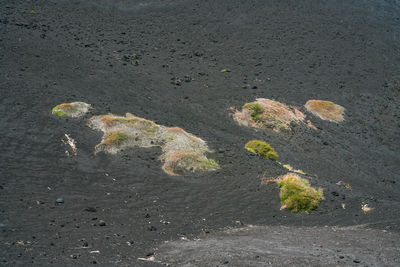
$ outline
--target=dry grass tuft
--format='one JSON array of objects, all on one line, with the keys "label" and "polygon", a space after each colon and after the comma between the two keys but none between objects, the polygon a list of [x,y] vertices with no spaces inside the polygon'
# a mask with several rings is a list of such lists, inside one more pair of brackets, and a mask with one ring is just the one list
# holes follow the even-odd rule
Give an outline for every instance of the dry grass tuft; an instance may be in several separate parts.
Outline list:
[{"label": "dry grass tuft", "polygon": [[334,122],[340,122],[344,120],[343,114],[344,114],[345,109],[341,106],[329,101],[317,100],[309,100],[305,105],[306,109],[313,114],[324,120],[326,120]]},{"label": "dry grass tuft", "polygon": [[175,176],[181,174],[181,173],[194,172],[198,170],[216,170],[219,166],[213,159],[209,159],[203,155],[199,153],[190,153],[174,151],[175,152],[170,152],[165,154],[164,159],[164,164],[162,168],[167,173]]},{"label": "dry grass tuft", "polygon": [[113,146],[120,146],[124,143],[123,142],[128,140],[129,138],[129,136],[122,131],[118,130],[112,130],[114,131],[107,132],[107,133],[104,139],[103,144],[108,147]]},{"label": "dry grass tuft", "polygon": [[290,124],[294,122],[295,123],[299,123],[304,121],[305,115],[296,108],[295,107],[286,105],[277,101],[262,98],[258,98],[255,102],[247,103],[242,107],[242,111],[236,111],[233,116],[234,119],[239,125],[244,126],[256,128],[265,128],[280,132],[281,131],[287,131],[291,129]]},{"label": "dry grass tuft", "polygon": [[206,143],[201,139],[189,133],[178,127],[167,128],[145,119],[137,117],[128,112],[124,117],[110,114],[92,117],[89,121],[89,126],[94,129],[103,131],[104,133],[101,143],[96,146],[96,153],[100,151],[115,154],[125,148],[158,146],[162,148],[163,153],[159,159],[164,162],[163,170],[170,175],[175,175],[202,170],[214,170],[218,168],[218,164],[211,159],[208,159],[205,154],[211,152]]},{"label": "dry grass tuft", "polygon": [[362,211],[365,213],[371,212],[371,211],[375,209],[371,207],[367,204],[363,203],[361,206]]},{"label": "dry grass tuft", "polygon": [[163,169],[168,173],[172,175],[177,175],[178,173],[193,172],[199,170],[214,170],[218,168],[218,164],[206,157],[205,153],[211,152],[206,143],[202,139],[190,134],[178,127],[166,128],[162,136],[165,143],[162,147],[164,154],[160,157],[164,162]]},{"label": "dry grass tuft", "polygon": [[82,102],[73,102],[71,103],[63,103],[58,105],[52,109],[52,114],[56,115],[60,117],[80,117],[86,114],[89,110],[91,106],[92,105]]}]

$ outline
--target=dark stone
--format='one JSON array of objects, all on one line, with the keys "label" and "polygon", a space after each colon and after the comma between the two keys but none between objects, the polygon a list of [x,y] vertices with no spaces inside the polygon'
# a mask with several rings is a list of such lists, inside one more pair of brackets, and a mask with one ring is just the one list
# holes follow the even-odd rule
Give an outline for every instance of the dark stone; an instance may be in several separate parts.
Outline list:
[{"label": "dark stone", "polygon": [[185,76],[184,79],[185,82],[191,82],[192,81],[192,77],[190,76]]},{"label": "dark stone", "polygon": [[149,226],[148,229],[150,231],[157,231],[157,228],[153,226]]},{"label": "dark stone", "polygon": [[57,198],[56,201],[56,205],[60,205],[64,203],[64,200],[61,196],[60,198]]},{"label": "dark stone", "polygon": [[339,193],[338,193],[334,191],[330,193],[332,194],[332,195],[336,197],[339,196]]},{"label": "dark stone", "polygon": [[85,210],[85,211],[90,212],[97,212],[97,209],[93,207],[87,207]]}]

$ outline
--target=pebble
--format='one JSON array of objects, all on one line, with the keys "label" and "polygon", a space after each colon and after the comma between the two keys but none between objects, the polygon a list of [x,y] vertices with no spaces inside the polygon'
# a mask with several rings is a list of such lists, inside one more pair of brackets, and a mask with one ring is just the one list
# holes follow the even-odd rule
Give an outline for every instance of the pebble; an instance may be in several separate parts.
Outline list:
[{"label": "pebble", "polygon": [[93,207],[87,207],[85,210],[85,211],[90,212],[97,212],[97,209]]},{"label": "pebble", "polygon": [[99,220],[99,226],[106,226],[106,225],[105,221],[101,220]]},{"label": "pebble", "polygon": [[56,199],[56,204],[59,205],[63,204],[64,203],[64,199],[61,197]]},{"label": "pebble", "polygon": [[353,260],[354,263],[358,263],[362,262],[358,259]]},{"label": "pebble", "polygon": [[153,226],[149,226],[148,229],[150,231],[157,231],[157,228]]}]

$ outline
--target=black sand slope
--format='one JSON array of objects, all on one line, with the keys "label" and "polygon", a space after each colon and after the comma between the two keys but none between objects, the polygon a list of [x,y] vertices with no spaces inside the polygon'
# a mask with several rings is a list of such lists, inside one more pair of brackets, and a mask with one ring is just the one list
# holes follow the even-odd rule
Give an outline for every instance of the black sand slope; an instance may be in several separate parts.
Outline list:
[{"label": "black sand slope", "polygon": [[[384,266],[398,262],[399,256],[394,248],[399,247],[400,215],[400,5],[398,0],[342,1],[282,1],[264,0],[196,1],[192,0],[118,1],[105,0],[0,1],[0,266],[88,265],[147,266],[159,264],[139,260],[155,253],[155,257],[180,266],[197,255],[204,257],[204,262],[190,263],[198,266],[207,265],[251,266],[254,261],[239,253],[230,261],[225,259],[226,254],[217,252],[211,257],[195,254],[173,259],[167,256],[176,254],[160,249],[166,256],[158,257],[157,251],[166,241],[191,240],[206,234],[208,240],[218,240],[220,230],[253,225],[264,227],[288,227],[281,240],[291,240],[287,233],[303,233],[305,239],[333,249],[353,236],[354,244],[347,253],[331,250],[323,263],[343,265]],[[94,154],[94,146],[100,142],[101,134],[86,127],[86,119],[61,118],[51,115],[51,109],[59,103],[82,101],[93,105],[92,115],[111,113],[122,115],[128,112],[166,126],[178,126],[206,141],[215,152],[212,156],[222,166],[218,171],[181,177],[172,177],[162,172],[159,148],[127,150],[118,155]],[[301,108],[310,99],[330,100],[346,108],[345,121],[339,124],[323,121],[308,114],[318,131],[299,126],[289,135],[240,127],[231,119],[229,107],[238,107],[259,97],[274,99]],[[309,214],[294,214],[280,208],[278,187],[259,185],[264,173],[271,177],[286,174],[282,168],[270,161],[253,156],[242,148],[251,139],[265,140],[274,147],[283,163],[317,175],[310,184],[324,189],[325,199],[317,209]],[[347,228],[346,237],[328,232],[320,240],[305,234],[304,227],[321,229],[326,226]],[[65,133],[77,141],[77,157],[68,157],[61,142]],[[250,244],[253,233],[244,237],[248,245],[263,250],[266,243],[258,240],[280,240],[277,234],[271,236],[261,233],[257,242]],[[275,265],[295,264],[281,251],[265,247],[264,257],[270,251],[283,254],[269,259]],[[381,245],[386,252],[358,259],[354,258],[367,244],[373,249]],[[316,255],[310,246],[296,239],[291,248],[307,248]],[[318,256],[313,256],[312,261],[299,260],[299,264],[318,264]],[[374,209],[366,214],[360,209],[363,203]],[[240,241],[225,242],[221,239],[220,248]],[[344,188],[343,183],[351,184],[352,190]],[[345,260],[339,258],[343,253],[350,256]],[[329,243],[337,237],[337,245]]]}]

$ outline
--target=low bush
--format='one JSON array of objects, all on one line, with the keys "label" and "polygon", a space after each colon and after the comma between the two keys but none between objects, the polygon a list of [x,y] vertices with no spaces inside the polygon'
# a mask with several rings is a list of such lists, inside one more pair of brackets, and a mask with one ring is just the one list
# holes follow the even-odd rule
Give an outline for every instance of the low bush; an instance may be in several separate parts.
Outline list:
[{"label": "low bush", "polygon": [[280,200],[282,204],[281,209],[286,208],[295,213],[309,212],[317,208],[319,204],[323,199],[323,191],[321,188],[317,190],[310,186],[308,181],[293,173],[290,173],[276,180],[280,189]]},{"label": "low bush", "polygon": [[278,156],[278,155],[272,147],[267,143],[263,141],[255,140],[251,140],[253,141],[249,141],[245,146],[245,150],[246,149],[251,152],[265,158],[271,159],[275,161],[277,160]]}]

